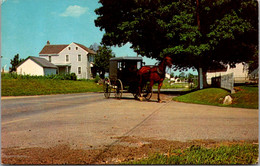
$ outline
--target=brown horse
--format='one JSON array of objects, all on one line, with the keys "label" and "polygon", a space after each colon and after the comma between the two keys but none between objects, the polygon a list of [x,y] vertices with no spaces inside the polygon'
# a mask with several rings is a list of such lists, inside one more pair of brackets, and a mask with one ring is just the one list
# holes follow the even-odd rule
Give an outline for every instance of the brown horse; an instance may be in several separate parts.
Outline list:
[{"label": "brown horse", "polygon": [[[139,96],[141,97],[141,90],[144,85],[148,82],[150,82],[150,88],[151,90],[154,84],[154,83],[158,83],[158,102],[161,102],[160,95],[160,89],[162,85],[165,78],[165,74],[166,66],[171,67],[172,65],[172,61],[171,57],[167,56],[165,56],[163,60],[162,60],[158,66],[151,67],[149,66],[144,66],[139,70],[137,74],[139,79],[139,84],[138,88],[139,92]],[[141,101],[141,98],[140,99]]]}]

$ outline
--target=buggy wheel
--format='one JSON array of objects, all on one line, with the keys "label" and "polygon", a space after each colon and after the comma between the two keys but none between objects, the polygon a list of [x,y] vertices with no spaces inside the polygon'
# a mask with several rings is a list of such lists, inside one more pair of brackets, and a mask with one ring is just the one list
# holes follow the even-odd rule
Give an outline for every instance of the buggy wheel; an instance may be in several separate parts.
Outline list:
[{"label": "buggy wheel", "polygon": [[143,91],[143,98],[144,96],[146,100],[150,100],[150,99],[152,96],[153,91],[152,90],[152,86],[151,88],[149,83],[148,83],[144,86]]},{"label": "buggy wheel", "polygon": [[103,82],[103,89],[105,98],[109,98],[110,97],[111,89],[110,82],[109,78],[105,78]]},{"label": "buggy wheel", "polygon": [[141,96],[138,94],[140,92],[135,92],[137,93],[133,93],[134,98],[137,99]]},{"label": "buggy wheel", "polygon": [[116,82],[116,89],[115,96],[118,100],[119,99],[122,97],[123,89],[123,85],[121,80],[119,78]]}]

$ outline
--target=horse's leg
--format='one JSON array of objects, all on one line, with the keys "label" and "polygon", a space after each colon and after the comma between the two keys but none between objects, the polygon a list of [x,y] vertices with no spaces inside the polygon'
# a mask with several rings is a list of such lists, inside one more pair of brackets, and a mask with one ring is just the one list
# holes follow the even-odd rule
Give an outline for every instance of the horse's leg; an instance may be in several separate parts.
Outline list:
[{"label": "horse's leg", "polygon": [[150,80],[150,88],[152,91],[153,84],[154,86],[154,81],[152,80]]},{"label": "horse's leg", "polygon": [[163,81],[161,82],[159,82],[158,87],[158,102],[161,103],[162,102],[160,98],[160,90],[163,83]]},{"label": "horse's leg", "polygon": [[138,92],[138,96],[139,100],[143,101],[142,100],[141,94],[142,88],[142,75],[138,75],[140,76],[139,79]]}]

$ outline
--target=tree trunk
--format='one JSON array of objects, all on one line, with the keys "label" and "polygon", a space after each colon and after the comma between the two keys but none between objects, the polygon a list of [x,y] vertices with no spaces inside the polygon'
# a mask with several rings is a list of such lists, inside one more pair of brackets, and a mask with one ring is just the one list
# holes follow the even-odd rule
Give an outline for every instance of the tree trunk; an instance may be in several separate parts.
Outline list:
[{"label": "tree trunk", "polygon": [[198,69],[198,85],[197,89],[203,89],[209,87],[209,85],[207,83],[207,77],[206,73],[207,75],[207,70],[202,68],[198,68],[197,71]]},{"label": "tree trunk", "polygon": [[198,30],[200,31],[201,28],[200,23],[199,9],[199,0],[196,0],[196,10],[197,20]]},{"label": "tree trunk", "polygon": [[[207,69],[200,67],[196,70],[198,70],[198,85],[197,89],[203,89],[207,87],[208,87],[207,80],[207,75],[206,77]],[[198,30],[201,31],[200,18],[199,14],[199,10],[200,0],[196,0],[196,10],[197,20]]]},{"label": "tree trunk", "polygon": [[103,79],[104,79],[105,75],[105,71],[100,71],[99,74],[100,78]]}]

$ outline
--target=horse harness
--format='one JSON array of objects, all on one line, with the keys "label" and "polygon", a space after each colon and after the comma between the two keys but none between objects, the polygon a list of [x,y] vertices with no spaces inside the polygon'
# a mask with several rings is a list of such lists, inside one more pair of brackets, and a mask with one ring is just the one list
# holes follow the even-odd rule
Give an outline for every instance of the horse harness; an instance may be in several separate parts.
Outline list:
[{"label": "horse harness", "polygon": [[160,70],[158,66],[156,66],[156,70],[150,70],[153,68],[147,69],[147,73],[156,73],[160,76],[163,76],[164,74],[164,72]]},{"label": "horse harness", "polygon": [[158,75],[162,76],[164,73],[161,71],[160,70],[158,66],[157,67],[156,66]]}]

